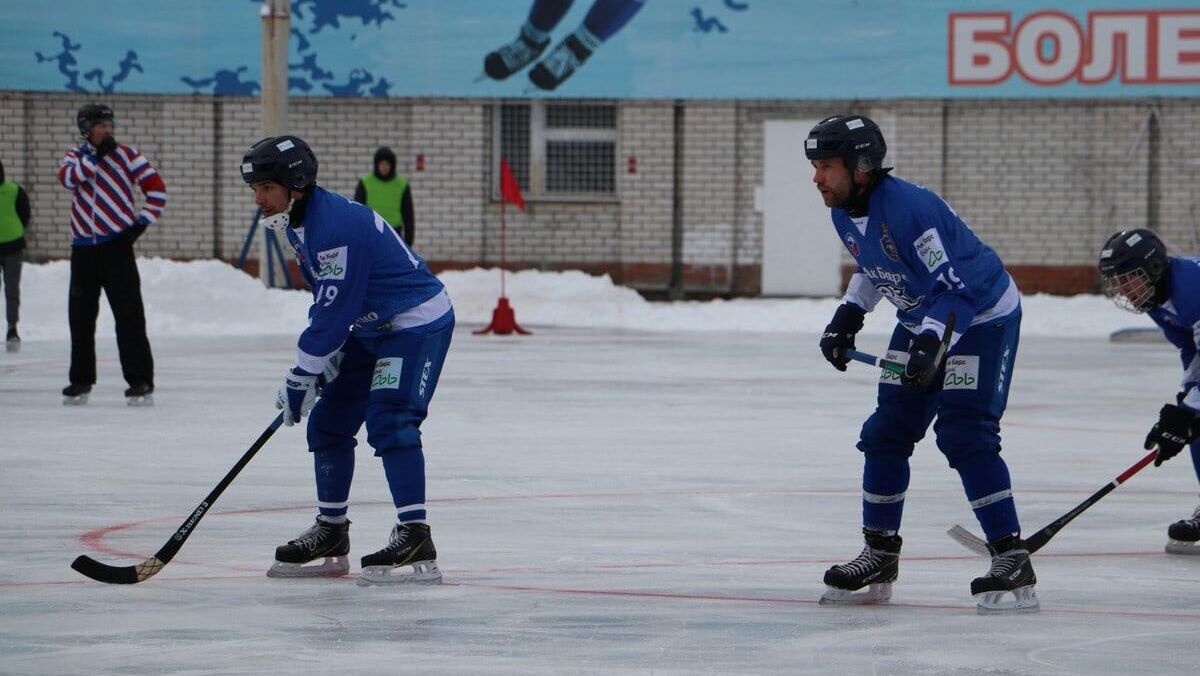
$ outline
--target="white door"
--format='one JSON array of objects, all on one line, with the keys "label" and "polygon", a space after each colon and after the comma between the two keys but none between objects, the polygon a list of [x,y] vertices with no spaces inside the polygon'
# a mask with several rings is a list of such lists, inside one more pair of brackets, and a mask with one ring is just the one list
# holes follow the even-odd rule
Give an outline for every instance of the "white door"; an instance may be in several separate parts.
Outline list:
[{"label": "white door", "polygon": [[782,120],[764,122],[764,156],[762,293],[771,296],[834,296],[841,292],[841,246],[830,219],[830,213],[812,182],[813,170],[804,153],[804,140],[818,120]]}]

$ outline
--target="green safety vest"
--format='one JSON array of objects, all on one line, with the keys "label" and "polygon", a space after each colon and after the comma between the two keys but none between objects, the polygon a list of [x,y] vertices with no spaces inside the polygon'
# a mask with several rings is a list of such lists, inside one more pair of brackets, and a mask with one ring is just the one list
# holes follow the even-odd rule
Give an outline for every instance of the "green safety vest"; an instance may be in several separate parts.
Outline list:
[{"label": "green safety vest", "polygon": [[407,180],[399,176],[387,181],[381,180],[373,173],[362,176],[362,181],[366,194],[367,205],[382,216],[394,229],[403,231],[404,224],[401,209],[401,201],[408,184]]},{"label": "green safety vest", "polygon": [[0,243],[6,243],[18,240],[24,235],[24,227],[19,218],[16,209],[16,202],[20,186],[11,181],[0,184]]}]

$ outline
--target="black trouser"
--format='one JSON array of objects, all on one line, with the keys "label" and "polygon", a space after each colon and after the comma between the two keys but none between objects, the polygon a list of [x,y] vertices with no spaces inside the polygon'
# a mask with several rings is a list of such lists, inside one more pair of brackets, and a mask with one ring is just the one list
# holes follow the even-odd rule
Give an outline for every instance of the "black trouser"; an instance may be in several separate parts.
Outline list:
[{"label": "black trouser", "polygon": [[118,349],[124,379],[131,385],[142,382],[153,385],[153,360],[146,332],[144,308],[140,290],[140,279],[133,251],[133,237],[124,236],[103,244],[72,247],[69,304],[69,320],[72,345],[69,377],[72,384],[94,384],[96,379],[95,334],[101,288],[106,293],[114,318]]},{"label": "black trouser", "polygon": [[2,281],[6,303],[6,319],[9,327],[16,327],[19,319],[20,293],[20,284],[23,256],[23,251],[19,249],[9,253],[0,252],[0,271],[2,271]]}]

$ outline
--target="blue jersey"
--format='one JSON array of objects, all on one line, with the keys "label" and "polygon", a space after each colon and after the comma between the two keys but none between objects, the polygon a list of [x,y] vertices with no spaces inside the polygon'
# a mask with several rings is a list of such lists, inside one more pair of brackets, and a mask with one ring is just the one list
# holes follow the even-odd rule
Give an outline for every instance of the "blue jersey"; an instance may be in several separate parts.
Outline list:
[{"label": "blue jersey", "polygon": [[303,221],[287,229],[287,236],[295,250],[301,271],[313,291],[314,301],[309,311],[309,324],[298,340],[297,366],[311,373],[319,373],[353,330],[358,335],[368,336],[417,327],[436,328],[450,320],[451,307],[443,285],[430,271],[425,262],[408,247],[382,217],[369,208],[316,186],[309,197]]},{"label": "blue jersey", "polygon": [[1168,279],[1170,295],[1167,301],[1149,311],[1148,315],[1162,330],[1166,338],[1179,349],[1184,371],[1180,389],[1185,393],[1184,404],[1195,411],[1200,411],[1200,320],[1200,257],[1169,257]]},{"label": "blue jersey", "polygon": [[972,325],[985,323],[1012,313],[1019,305],[1019,292],[996,253],[979,239],[942,198],[927,188],[885,175],[870,194],[867,216],[853,217],[846,209],[834,208],[830,212],[838,235],[858,265],[844,298],[870,312],[884,296],[898,308],[897,319],[914,333],[928,330],[941,334],[952,311],[957,319],[954,341]]}]

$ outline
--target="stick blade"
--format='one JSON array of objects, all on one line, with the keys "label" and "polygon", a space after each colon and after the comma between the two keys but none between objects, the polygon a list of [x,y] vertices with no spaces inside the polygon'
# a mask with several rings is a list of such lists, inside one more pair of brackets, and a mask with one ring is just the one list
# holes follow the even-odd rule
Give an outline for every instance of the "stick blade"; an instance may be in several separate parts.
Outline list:
[{"label": "stick blade", "polygon": [[986,541],[980,538],[961,525],[957,525],[947,530],[947,534],[962,546],[975,553],[985,556],[990,556]]},{"label": "stick blade", "polygon": [[166,564],[153,557],[133,566],[113,566],[97,561],[86,555],[80,555],[71,563],[71,568],[91,579],[110,584],[134,584],[145,580],[157,573]]}]

